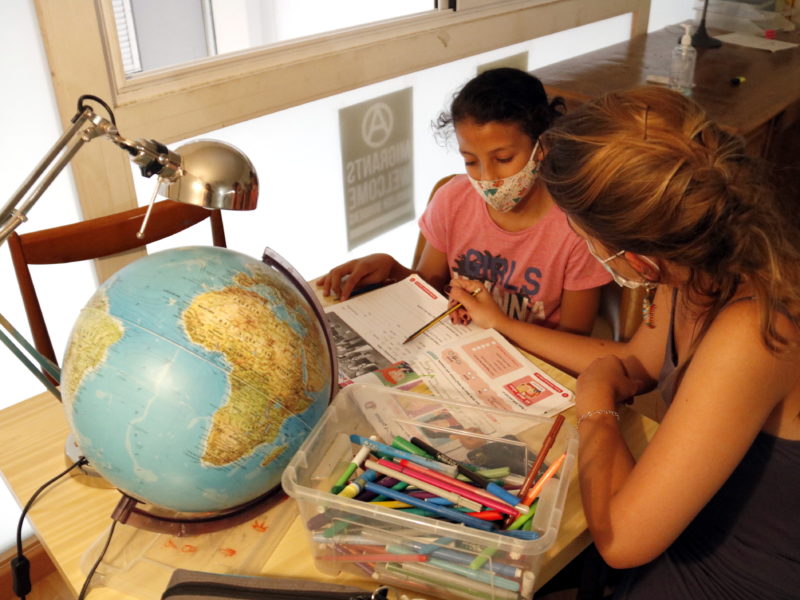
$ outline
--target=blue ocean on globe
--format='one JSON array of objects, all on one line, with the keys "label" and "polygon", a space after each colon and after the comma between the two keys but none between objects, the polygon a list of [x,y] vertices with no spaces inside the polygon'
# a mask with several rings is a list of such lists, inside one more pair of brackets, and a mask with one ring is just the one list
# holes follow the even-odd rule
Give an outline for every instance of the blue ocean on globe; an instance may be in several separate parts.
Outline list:
[{"label": "blue ocean on globe", "polygon": [[65,408],[79,447],[95,469],[117,488],[134,498],[171,511],[195,513],[218,512],[247,503],[279,485],[283,469],[327,407],[335,380],[324,326],[295,281],[274,268],[241,253],[214,247],[187,247],[155,253],[131,263],[102,284],[83,309],[72,330],[64,359],[62,390]]}]

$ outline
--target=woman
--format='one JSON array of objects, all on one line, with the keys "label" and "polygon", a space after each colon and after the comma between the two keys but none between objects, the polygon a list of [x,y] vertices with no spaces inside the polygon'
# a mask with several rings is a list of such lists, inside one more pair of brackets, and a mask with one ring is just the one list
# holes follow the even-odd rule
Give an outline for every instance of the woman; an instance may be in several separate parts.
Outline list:
[{"label": "woman", "polygon": [[[800,317],[800,232],[793,230],[766,186],[760,185],[741,141],[712,123],[692,100],[662,88],[644,88],[602,97],[567,116],[541,138],[546,154],[541,171],[550,193],[593,253],[623,286],[648,288],[644,323],[629,343],[613,343],[511,322],[481,294],[473,298],[466,283],[451,292],[478,324],[495,327],[526,349],[579,374],[576,397],[580,441],[579,474],[585,514],[598,551],[612,567],[633,569],[614,596],[627,599],[696,598],[798,598],[800,583]],[[638,462],[630,455],[618,428],[619,403],[658,384],[668,408],[656,434]]]}]

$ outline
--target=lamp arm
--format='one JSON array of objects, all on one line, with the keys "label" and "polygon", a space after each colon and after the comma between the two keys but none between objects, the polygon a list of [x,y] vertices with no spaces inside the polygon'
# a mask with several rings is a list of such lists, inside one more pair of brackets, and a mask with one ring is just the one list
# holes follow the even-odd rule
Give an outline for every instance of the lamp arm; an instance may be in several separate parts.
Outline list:
[{"label": "lamp arm", "polygon": [[84,107],[72,119],[73,124],[67,129],[15,192],[0,212],[0,246],[19,225],[27,220],[27,214],[36,202],[84,144],[98,137],[104,137],[130,154],[130,160],[139,166],[143,175],[147,177],[157,174],[163,179],[172,180],[180,175],[180,157],[162,144],[153,140],[129,140],[121,136],[112,122],[98,115],[89,107]]}]

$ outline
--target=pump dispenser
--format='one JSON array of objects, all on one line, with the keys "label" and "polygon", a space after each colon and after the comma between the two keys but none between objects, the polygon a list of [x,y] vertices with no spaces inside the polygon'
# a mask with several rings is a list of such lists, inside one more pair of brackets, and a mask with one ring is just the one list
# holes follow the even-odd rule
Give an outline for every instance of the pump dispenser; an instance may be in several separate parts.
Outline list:
[{"label": "pump dispenser", "polygon": [[670,88],[680,92],[687,96],[691,94],[693,84],[697,52],[692,45],[691,25],[687,23],[683,23],[684,33],[681,39],[680,44],[676,46],[672,53],[670,73]]}]

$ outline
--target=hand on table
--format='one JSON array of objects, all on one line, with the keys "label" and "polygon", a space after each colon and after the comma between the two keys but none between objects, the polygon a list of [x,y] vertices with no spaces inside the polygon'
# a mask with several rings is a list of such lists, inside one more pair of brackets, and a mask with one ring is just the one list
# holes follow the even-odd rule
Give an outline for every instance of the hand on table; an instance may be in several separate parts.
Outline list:
[{"label": "hand on table", "polygon": [[365,257],[349,261],[332,269],[329,273],[321,277],[316,281],[316,285],[322,287],[324,296],[333,295],[341,300],[347,300],[357,288],[369,285],[386,283],[398,263],[389,254],[373,254]]}]

